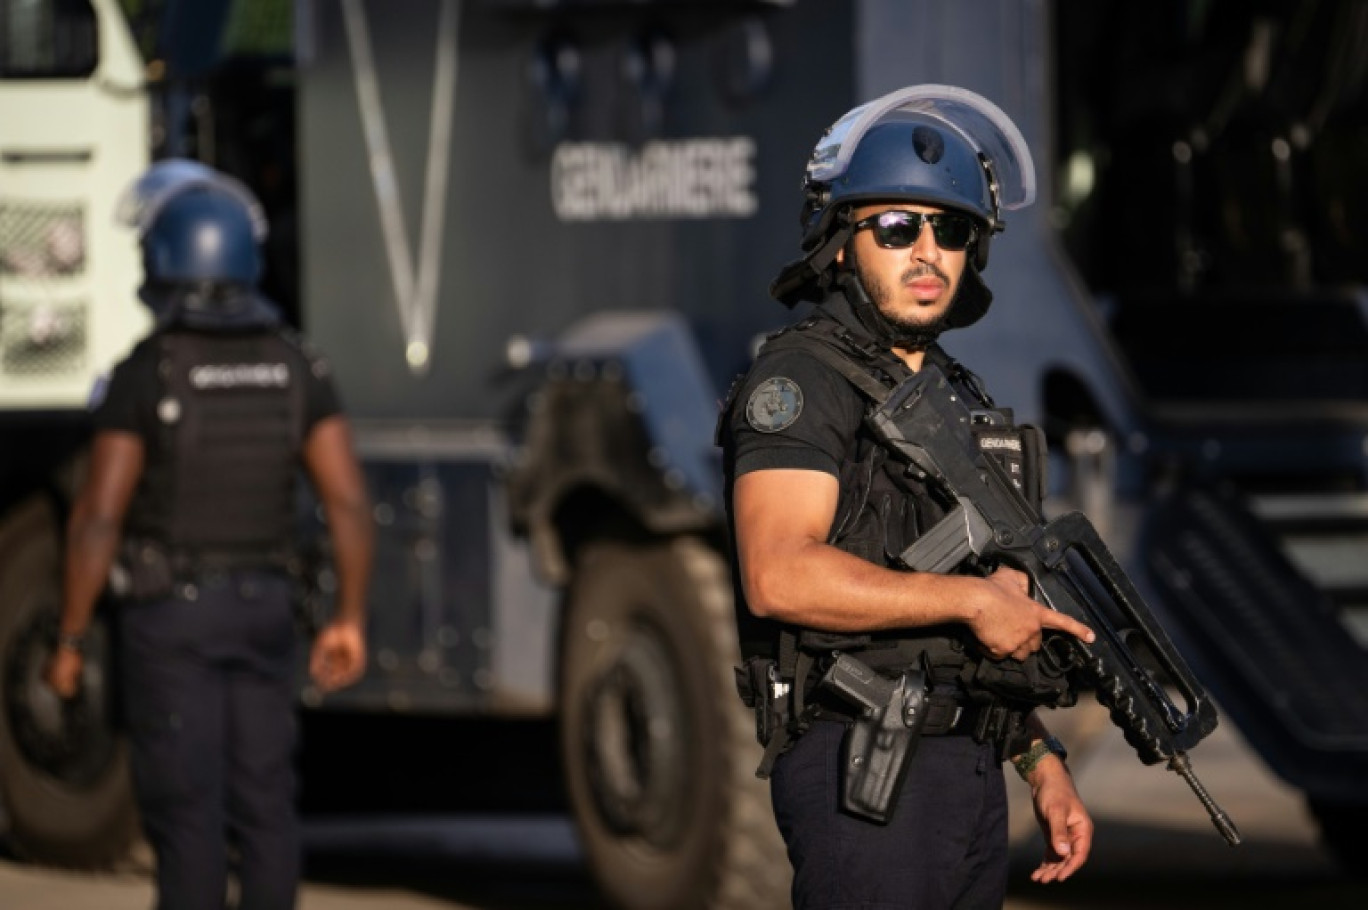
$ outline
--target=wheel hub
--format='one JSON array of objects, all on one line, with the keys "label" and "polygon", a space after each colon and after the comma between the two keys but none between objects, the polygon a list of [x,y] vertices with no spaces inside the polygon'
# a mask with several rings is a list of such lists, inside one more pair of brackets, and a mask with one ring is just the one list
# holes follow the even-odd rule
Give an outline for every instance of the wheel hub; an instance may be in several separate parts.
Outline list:
[{"label": "wheel hub", "polygon": [[596,807],[606,826],[620,834],[636,835],[656,847],[665,848],[677,843],[685,830],[689,800],[684,712],[676,693],[678,682],[672,659],[654,629],[636,625],[628,630],[614,660],[586,691],[582,740],[590,786]]}]

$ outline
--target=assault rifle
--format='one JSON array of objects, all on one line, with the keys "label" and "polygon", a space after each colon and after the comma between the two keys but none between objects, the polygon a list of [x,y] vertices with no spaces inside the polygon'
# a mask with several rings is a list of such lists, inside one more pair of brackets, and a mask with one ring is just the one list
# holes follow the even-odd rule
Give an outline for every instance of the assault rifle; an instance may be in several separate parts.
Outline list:
[{"label": "assault rifle", "polygon": [[[1097,697],[1145,765],[1164,761],[1188,783],[1230,845],[1241,842],[1237,830],[1195,776],[1185,753],[1217,727],[1215,708],[1089,520],[1076,511],[1049,522],[1026,500],[997,459],[982,453],[972,427],[987,414],[969,408],[938,366],[929,363],[894,389],[869,418],[874,432],[909,464],[909,471],[954,501],[952,509],[899,557],[911,570],[944,573],[968,563],[985,571],[999,564],[1014,567],[1030,576],[1035,597],[1047,606],[1085,623],[1097,633],[1092,644],[1061,633],[1047,634],[1043,657],[1066,670],[1073,681],[1094,686]],[[1167,689],[1177,692],[1182,708],[1171,698]]]}]

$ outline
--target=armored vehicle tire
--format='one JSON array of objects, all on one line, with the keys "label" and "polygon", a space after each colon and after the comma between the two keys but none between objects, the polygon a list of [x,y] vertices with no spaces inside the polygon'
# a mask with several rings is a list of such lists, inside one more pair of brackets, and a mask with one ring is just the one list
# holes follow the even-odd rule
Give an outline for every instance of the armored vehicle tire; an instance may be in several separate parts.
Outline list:
[{"label": "armored vehicle tire", "polygon": [[1310,799],[1308,803],[1311,813],[1319,825],[1321,842],[1346,873],[1358,879],[1368,879],[1368,868],[1364,867],[1363,859],[1368,853],[1368,804],[1332,802],[1318,799]]},{"label": "armored vehicle tire", "polygon": [[633,910],[684,910],[788,907],[790,870],[770,807],[767,784],[753,775],[760,756],[751,716],[736,696],[732,667],[739,662],[728,573],[719,555],[696,539],[683,538],[651,545],[604,542],[587,544],[577,561],[562,632],[560,739],[567,789],[584,850],[602,891],[616,906]]},{"label": "armored vehicle tire", "polygon": [[60,558],[55,521],[46,507],[26,508],[0,537],[0,801],[7,819],[7,840],[20,855],[39,862],[78,868],[107,868],[126,858],[136,841],[138,828],[125,744],[115,731],[112,711],[114,691],[108,635],[98,623],[89,636],[81,695],[64,704],[41,679],[51,649],[60,601]]}]

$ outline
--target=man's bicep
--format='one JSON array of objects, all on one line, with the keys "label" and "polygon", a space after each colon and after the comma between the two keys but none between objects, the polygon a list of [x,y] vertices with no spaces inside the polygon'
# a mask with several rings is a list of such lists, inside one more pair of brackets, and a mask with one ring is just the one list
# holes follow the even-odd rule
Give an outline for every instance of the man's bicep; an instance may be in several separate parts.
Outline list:
[{"label": "man's bicep", "polygon": [[88,475],[80,495],[78,509],[84,517],[117,523],[123,520],[143,469],[145,456],[144,445],[140,436],[135,433],[123,431],[105,430],[96,433],[92,447]]},{"label": "man's bicep", "polygon": [[349,423],[340,415],[333,415],[320,421],[310,429],[303,451],[303,460],[316,492],[326,507],[355,505],[365,500],[365,487],[351,441]]},{"label": "man's bicep", "polygon": [[807,559],[811,547],[824,544],[834,516],[839,492],[838,480],[832,475],[821,471],[798,469],[772,469],[750,472],[737,478],[733,492],[733,513],[739,570],[749,609],[759,616],[777,615],[792,598],[793,568]]},{"label": "man's bicep", "polygon": [[733,508],[737,541],[743,561],[767,555],[781,556],[814,543],[824,543],[835,514],[839,491],[837,478],[823,471],[796,469],[772,469],[747,473],[737,479],[733,495]]}]

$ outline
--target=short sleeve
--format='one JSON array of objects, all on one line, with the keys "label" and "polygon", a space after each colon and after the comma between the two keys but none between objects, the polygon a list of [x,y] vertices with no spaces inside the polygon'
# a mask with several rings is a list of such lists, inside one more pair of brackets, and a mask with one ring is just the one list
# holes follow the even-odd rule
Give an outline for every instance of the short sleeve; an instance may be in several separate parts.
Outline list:
[{"label": "short sleeve", "polygon": [[761,353],[733,401],[728,426],[733,450],[735,475],[766,469],[815,469],[836,476],[864,416],[863,401],[847,380],[808,352],[794,347],[778,351]]},{"label": "short sleeve", "polygon": [[159,387],[155,353],[151,345],[144,343],[135,348],[129,357],[119,363],[97,389],[90,402],[92,423],[96,431],[123,431],[137,433],[145,439],[153,433],[156,403]]},{"label": "short sleeve", "polygon": [[306,435],[322,420],[342,413],[342,404],[334,382],[330,365],[326,358],[306,344],[301,350],[305,365],[304,374],[304,405],[305,431]]}]

